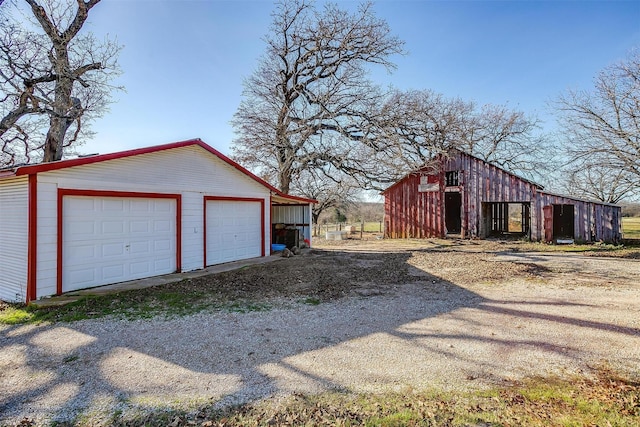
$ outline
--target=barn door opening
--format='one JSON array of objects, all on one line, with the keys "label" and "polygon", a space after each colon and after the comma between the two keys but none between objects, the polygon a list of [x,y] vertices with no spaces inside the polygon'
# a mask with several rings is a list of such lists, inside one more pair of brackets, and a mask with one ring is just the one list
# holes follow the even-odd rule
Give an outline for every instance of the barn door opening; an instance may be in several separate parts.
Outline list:
[{"label": "barn door opening", "polygon": [[460,192],[445,192],[445,223],[448,234],[456,234],[461,232],[461,207],[462,201]]},{"label": "barn door opening", "polygon": [[568,204],[553,204],[553,239],[574,239],[574,205]]},{"label": "barn door opening", "polygon": [[485,215],[485,221],[487,229],[489,235],[510,235],[519,236],[528,235],[530,231],[530,203],[486,203],[483,207],[483,215]]}]

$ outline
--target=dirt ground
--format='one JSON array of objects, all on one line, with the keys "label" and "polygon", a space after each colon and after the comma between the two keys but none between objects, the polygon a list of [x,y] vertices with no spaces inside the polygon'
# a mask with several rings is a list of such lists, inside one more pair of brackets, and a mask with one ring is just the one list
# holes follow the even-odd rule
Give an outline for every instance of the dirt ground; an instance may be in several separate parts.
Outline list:
[{"label": "dirt ground", "polygon": [[[100,414],[150,411],[158,405],[189,409],[204,404],[231,404],[296,393],[314,393],[329,390],[364,392],[419,389],[464,389],[508,383],[530,376],[588,374],[603,365],[640,379],[640,263],[637,251],[573,253],[531,250],[540,247],[522,242],[451,240],[353,240],[330,242],[317,239],[312,249],[290,258],[161,286],[170,291],[198,294],[198,299],[265,303],[270,309],[240,312],[207,310],[185,317],[124,320],[101,318],[69,323],[0,327],[0,422],[16,423],[23,418],[69,422],[88,410]],[[146,301],[158,291],[157,287],[129,292],[126,297]]]},{"label": "dirt ground", "polygon": [[355,295],[366,296],[392,292],[399,285],[421,281],[471,287],[519,282],[535,283],[566,288],[582,286],[628,288],[640,289],[640,248],[620,251],[598,250],[583,252],[536,251],[540,246],[521,241],[442,239],[381,240],[374,235],[362,240],[356,238],[340,241],[314,240],[314,248],[280,262],[195,279],[170,286],[188,291],[193,289],[206,290],[207,294],[224,300],[237,299],[262,301],[270,299],[308,297],[324,301]]}]

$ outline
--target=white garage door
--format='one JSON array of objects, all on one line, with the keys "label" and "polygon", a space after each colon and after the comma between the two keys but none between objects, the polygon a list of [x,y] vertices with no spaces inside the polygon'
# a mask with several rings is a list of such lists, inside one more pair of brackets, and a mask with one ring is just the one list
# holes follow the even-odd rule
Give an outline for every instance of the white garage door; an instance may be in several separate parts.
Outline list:
[{"label": "white garage door", "polygon": [[262,206],[261,202],[245,201],[230,201],[208,200],[206,211],[207,230],[206,261],[207,265],[211,265],[262,256]]},{"label": "white garage door", "polygon": [[67,196],[63,197],[63,235],[62,274],[63,292],[158,275],[170,273],[176,271],[176,201],[171,199],[102,197]]}]

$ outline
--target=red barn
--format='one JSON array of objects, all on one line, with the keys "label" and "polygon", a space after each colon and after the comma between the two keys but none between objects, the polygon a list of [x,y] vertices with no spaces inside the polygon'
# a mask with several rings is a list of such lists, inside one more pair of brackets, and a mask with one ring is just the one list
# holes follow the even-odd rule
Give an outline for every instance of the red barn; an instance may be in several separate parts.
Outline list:
[{"label": "red barn", "polygon": [[538,241],[542,240],[548,242],[561,240],[618,242],[621,238],[621,208],[616,205],[552,194],[544,191],[543,187],[462,151],[453,151],[450,156],[437,158],[431,165],[409,174],[383,192],[385,199],[385,238],[417,238],[444,237],[448,235],[459,235],[463,238],[483,238],[496,235],[519,235]]}]

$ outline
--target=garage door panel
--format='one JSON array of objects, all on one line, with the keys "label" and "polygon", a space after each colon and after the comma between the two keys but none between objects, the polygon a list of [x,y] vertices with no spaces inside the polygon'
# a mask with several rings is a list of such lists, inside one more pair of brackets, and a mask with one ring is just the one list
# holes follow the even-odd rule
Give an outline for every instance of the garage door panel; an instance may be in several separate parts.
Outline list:
[{"label": "garage door panel", "polygon": [[75,221],[73,229],[70,230],[66,237],[69,239],[80,238],[81,240],[85,240],[86,235],[93,235],[95,232],[95,227],[96,225],[94,221]]},{"label": "garage door panel", "polygon": [[148,213],[150,210],[150,204],[149,200],[145,199],[139,199],[135,200],[132,200],[130,204],[130,209],[132,213],[139,213],[137,212]]},{"label": "garage door panel", "polygon": [[133,275],[143,275],[150,274],[152,270],[151,266],[153,262],[149,261],[144,260],[146,261],[136,262],[132,262],[130,265],[130,273]]},{"label": "garage door panel", "polygon": [[79,268],[74,270],[69,273],[69,279],[75,283],[81,284],[89,284],[95,281],[95,270],[92,268]]},{"label": "garage door panel", "polygon": [[112,282],[122,281],[125,276],[125,270],[123,264],[116,264],[102,267],[101,271],[101,275],[104,279],[114,281]]},{"label": "garage door panel", "polygon": [[170,273],[176,271],[176,201],[172,199],[160,199],[70,196],[63,198],[63,292],[67,291]]},{"label": "garage door panel", "polygon": [[101,202],[102,203],[101,210],[104,212],[118,213],[119,212],[121,213],[125,211],[125,201],[121,199],[112,198],[114,199],[102,199]]},{"label": "garage door panel", "polygon": [[153,204],[153,208],[152,206],[153,211],[158,212],[164,212],[166,213],[171,211],[172,210],[170,206],[164,203],[159,203],[158,201],[154,201]]},{"label": "garage door panel", "polygon": [[167,253],[171,252],[172,248],[172,241],[171,241],[167,239],[165,240],[156,240],[153,242],[154,248],[154,252],[159,253]]},{"label": "garage door panel", "polygon": [[173,260],[170,256],[166,258],[162,259],[157,259],[155,260],[153,265],[156,270],[161,269],[165,269],[170,268],[173,264]]},{"label": "garage door panel", "polygon": [[143,256],[145,257],[153,253],[150,246],[154,243],[147,240],[148,241],[143,241],[131,242],[128,248],[129,252],[132,257],[137,256]]},{"label": "garage door panel", "polygon": [[143,220],[132,220],[129,224],[129,231],[132,233],[149,233],[149,225],[147,221]]},{"label": "garage door panel", "polygon": [[90,244],[88,245],[80,245],[73,247],[71,251],[72,255],[75,259],[93,259],[95,256],[95,245]]},{"label": "garage door panel", "polygon": [[103,257],[123,256],[125,252],[125,246],[123,242],[115,242],[113,243],[106,243],[101,245],[101,252]]},{"label": "garage door panel", "polygon": [[242,201],[208,200],[207,205],[207,248],[207,264],[211,265],[261,256],[263,240],[262,231],[262,204],[258,201]]}]

